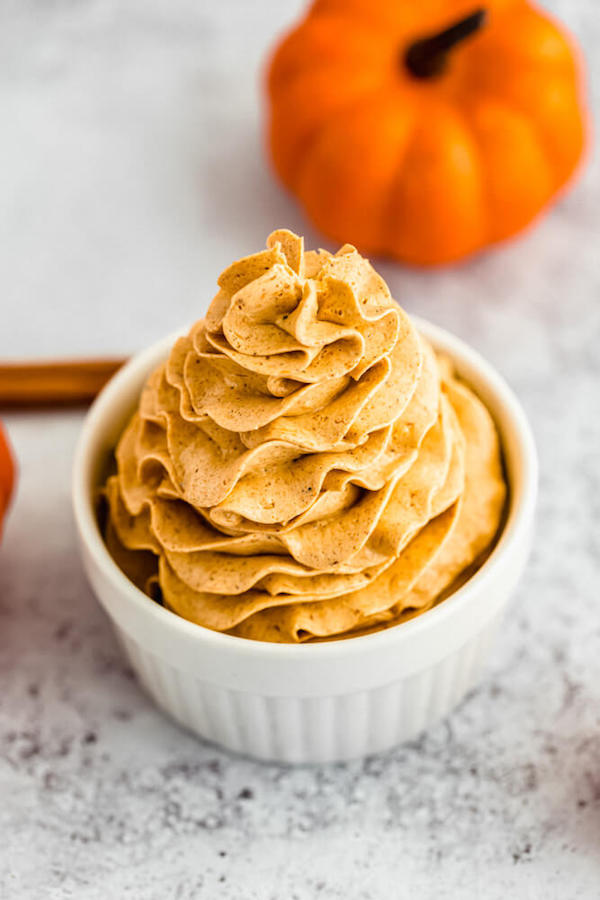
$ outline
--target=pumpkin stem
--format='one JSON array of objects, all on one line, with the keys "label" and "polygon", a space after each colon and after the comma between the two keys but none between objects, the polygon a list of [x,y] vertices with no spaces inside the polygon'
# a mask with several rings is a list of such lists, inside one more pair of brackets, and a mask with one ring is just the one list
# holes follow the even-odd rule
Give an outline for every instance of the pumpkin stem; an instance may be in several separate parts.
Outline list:
[{"label": "pumpkin stem", "polygon": [[413,76],[420,79],[425,79],[441,75],[446,68],[448,53],[453,47],[478,31],[486,21],[487,13],[483,7],[475,11],[453,25],[434,35],[416,41],[409,46],[404,55],[404,63]]}]

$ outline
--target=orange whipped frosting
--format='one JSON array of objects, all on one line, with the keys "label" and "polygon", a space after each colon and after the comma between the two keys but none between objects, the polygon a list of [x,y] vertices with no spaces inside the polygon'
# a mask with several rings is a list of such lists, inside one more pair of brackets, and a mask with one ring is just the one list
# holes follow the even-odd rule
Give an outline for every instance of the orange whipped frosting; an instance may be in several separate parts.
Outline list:
[{"label": "orange whipped frosting", "polygon": [[498,436],[490,414],[469,388],[455,377],[449,360],[439,358],[392,297],[384,281],[353,247],[346,245],[336,253],[304,251],[302,238],[282,229],[269,236],[266,250],[234,262],[218,279],[219,289],[204,319],[176,342],[167,361],[152,372],[116,450],[116,471],[105,484],[108,507],[106,538],[110,552],[129,578],[172,611],[207,628],[264,641],[294,642],[342,637],[394,624],[429,608],[468,575],[490,547],[499,529],[506,494]]}]

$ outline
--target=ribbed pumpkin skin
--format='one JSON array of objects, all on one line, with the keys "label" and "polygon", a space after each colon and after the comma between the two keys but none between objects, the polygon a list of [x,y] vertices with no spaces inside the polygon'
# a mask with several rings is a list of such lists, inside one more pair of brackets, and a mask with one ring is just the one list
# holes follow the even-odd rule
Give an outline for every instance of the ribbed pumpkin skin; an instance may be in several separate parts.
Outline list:
[{"label": "ribbed pumpkin skin", "polygon": [[402,62],[412,42],[442,29],[473,11],[473,0],[315,0],[305,19],[278,45],[267,76],[270,106],[269,141],[273,164],[284,184],[295,194],[315,225],[335,242],[351,242],[364,252],[422,265],[450,263],[521,231],[548,205],[573,174],[585,145],[585,114],[577,52],[562,28],[524,0],[494,0],[486,5],[488,19],[481,31],[451,50],[445,72],[430,79],[416,79]]},{"label": "ribbed pumpkin skin", "polygon": [[13,491],[15,476],[15,468],[11,452],[2,426],[0,423],[0,533],[1,535],[3,519],[7,509]]}]

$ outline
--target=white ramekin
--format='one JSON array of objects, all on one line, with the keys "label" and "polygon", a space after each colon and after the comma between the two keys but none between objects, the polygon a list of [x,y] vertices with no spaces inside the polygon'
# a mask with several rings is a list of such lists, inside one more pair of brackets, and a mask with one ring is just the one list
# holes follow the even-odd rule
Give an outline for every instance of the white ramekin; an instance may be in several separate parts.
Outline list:
[{"label": "white ramekin", "polygon": [[125,577],[106,550],[94,513],[93,494],[107,460],[151,370],[165,358],[174,339],[171,335],[133,358],[106,386],[88,413],[76,451],[73,480],[74,509],[85,569],[93,588],[113,624],[125,654],[143,686],[165,712],[200,736],[234,751],[267,760],[301,763],[341,760],[383,751],[420,733],[449,712],[475,683],[503,610],[525,564],[532,532],[537,484],[537,460],[533,438],[521,406],[502,378],[475,352],[449,333],[418,319],[417,325],[436,348],[451,356],[461,377],[470,384],[491,410],[501,434],[510,489],[509,511],[502,535],[489,559],[463,587],[435,608],[397,627],[348,640],[300,645],[263,643],[221,634],[186,621],[152,601]]}]

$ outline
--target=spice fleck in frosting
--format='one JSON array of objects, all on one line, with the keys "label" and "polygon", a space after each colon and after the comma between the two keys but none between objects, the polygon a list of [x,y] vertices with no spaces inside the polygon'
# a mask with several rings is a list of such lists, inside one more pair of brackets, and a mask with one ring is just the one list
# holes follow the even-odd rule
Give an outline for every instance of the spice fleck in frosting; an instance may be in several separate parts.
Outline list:
[{"label": "spice fleck in frosting", "polygon": [[384,281],[353,247],[346,245],[336,253],[304,251],[302,238],[282,229],[269,236],[266,250],[235,262],[218,278],[219,289],[204,319],[176,342],[167,361],[149,376],[137,408],[116,447],[116,472],[106,480],[108,549],[128,577],[151,596],[159,595],[166,608],[207,628],[262,641],[294,642],[344,637],[401,622],[430,608],[471,572],[491,546],[499,529],[506,492],[497,433],[489,412],[469,388],[455,377],[449,360],[439,358],[392,297]]}]

